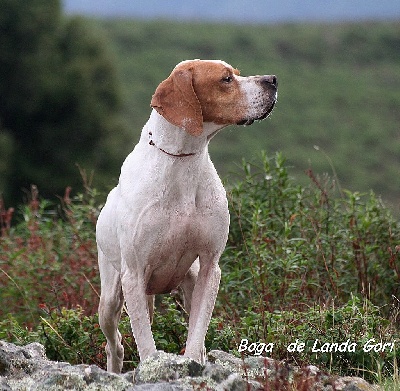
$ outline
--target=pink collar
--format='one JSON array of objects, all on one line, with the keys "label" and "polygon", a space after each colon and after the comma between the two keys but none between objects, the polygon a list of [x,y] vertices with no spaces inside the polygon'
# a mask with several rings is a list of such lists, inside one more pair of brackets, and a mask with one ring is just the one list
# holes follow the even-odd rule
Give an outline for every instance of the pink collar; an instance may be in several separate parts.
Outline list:
[{"label": "pink collar", "polygon": [[149,145],[154,146],[162,152],[170,156],[179,158],[193,156],[196,154],[194,153],[189,153],[177,154],[173,154],[164,150],[164,149],[157,147],[153,141],[151,139],[149,142]]}]

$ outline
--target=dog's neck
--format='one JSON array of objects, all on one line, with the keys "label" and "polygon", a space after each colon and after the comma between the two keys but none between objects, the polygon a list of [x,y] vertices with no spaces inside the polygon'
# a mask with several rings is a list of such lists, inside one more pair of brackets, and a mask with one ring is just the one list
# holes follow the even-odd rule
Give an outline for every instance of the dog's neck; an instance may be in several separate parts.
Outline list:
[{"label": "dog's neck", "polygon": [[168,156],[180,158],[193,156],[207,149],[207,146],[210,139],[217,133],[221,126],[210,123],[205,123],[203,133],[199,136],[193,136],[189,134],[184,130],[170,123],[155,110],[153,110],[147,123],[144,127],[141,136],[141,141],[146,143],[162,152]]},{"label": "dog's neck", "polygon": [[169,156],[179,158],[193,156],[196,154],[195,152],[191,153],[186,153],[174,154],[167,151],[159,147],[153,142],[152,138],[152,134],[150,131],[149,134],[150,138],[149,145],[154,146],[159,150],[165,154]]}]

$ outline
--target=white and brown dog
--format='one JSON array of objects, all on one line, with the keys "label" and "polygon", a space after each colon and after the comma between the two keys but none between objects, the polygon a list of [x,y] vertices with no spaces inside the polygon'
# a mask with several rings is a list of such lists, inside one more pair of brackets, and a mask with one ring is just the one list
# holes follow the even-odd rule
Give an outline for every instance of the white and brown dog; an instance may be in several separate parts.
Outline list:
[{"label": "white and brown dog", "polygon": [[101,283],[101,295],[99,307],[100,326],[106,337],[107,370],[120,373],[124,354],[118,325],[125,300],[141,361],[157,351],[151,329],[154,295],[170,292],[178,287],[182,289],[185,307],[189,315],[189,327],[185,355],[201,363],[205,360],[204,342],[219,287],[220,277],[219,258],[226,244],[229,226],[229,214],[225,191],[208,154],[208,142],[223,127],[233,124],[249,125],[268,116],[275,104],[277,95],[277,83],[275,75],[242,77],[236,69],[222,61],[193,60],[179,63],[167,79],[159,85],[151,101],[152,113],[141,134],[140,140],[123,164],[118,185],[110,192],[97,222],[97,237]]}]

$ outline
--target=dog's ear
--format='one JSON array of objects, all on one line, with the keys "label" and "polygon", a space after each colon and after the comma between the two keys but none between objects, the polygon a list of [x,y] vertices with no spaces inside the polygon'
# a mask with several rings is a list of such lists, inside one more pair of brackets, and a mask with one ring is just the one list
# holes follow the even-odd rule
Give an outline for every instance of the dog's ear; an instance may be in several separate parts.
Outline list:
[{"label": "dog's ear", "polygon": [[191,67],[179,67],[174,69],[170,76],[158,86],[151,100],[151,106],[169,122],[183,129],[190,134],[194,136],[199,136],[203,130],[203,118],[201,106],[193,87],[193,73]]}]

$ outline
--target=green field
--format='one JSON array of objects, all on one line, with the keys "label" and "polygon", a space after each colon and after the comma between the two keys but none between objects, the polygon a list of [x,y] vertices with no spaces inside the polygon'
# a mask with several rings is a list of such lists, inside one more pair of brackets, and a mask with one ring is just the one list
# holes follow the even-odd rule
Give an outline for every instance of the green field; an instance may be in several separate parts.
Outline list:
[{"label": "green field", "polygon": [[302,184],[309,180],[303,171],[310,167],[317,173],[332,173],[335,168],[341,187],[363,192],[372,189],[397,210],[399,206],[400,172],[400,23],[312,24],[293,24],[254,26],[181,23],[162,21],[109,20],[92,22],[104,28],[114,51],[124,91],[124,114],[128,127],[126,150],[121,151],[121,158],[132,148],[150,112],[149,101],[158,83],[166,78],[175,64],[185,59],[223,59],[241,70],[242,75],[263,74],[276,74],[279,82],[278,104],[270,119],[247,128],[232,127],[221,132],[210,146],[210,151],[218,171],[224,176],[235,171],[242,158],[254,159],[262,149],[272,153],[278,150],[283,152],[291,167],[290,171]]}]

